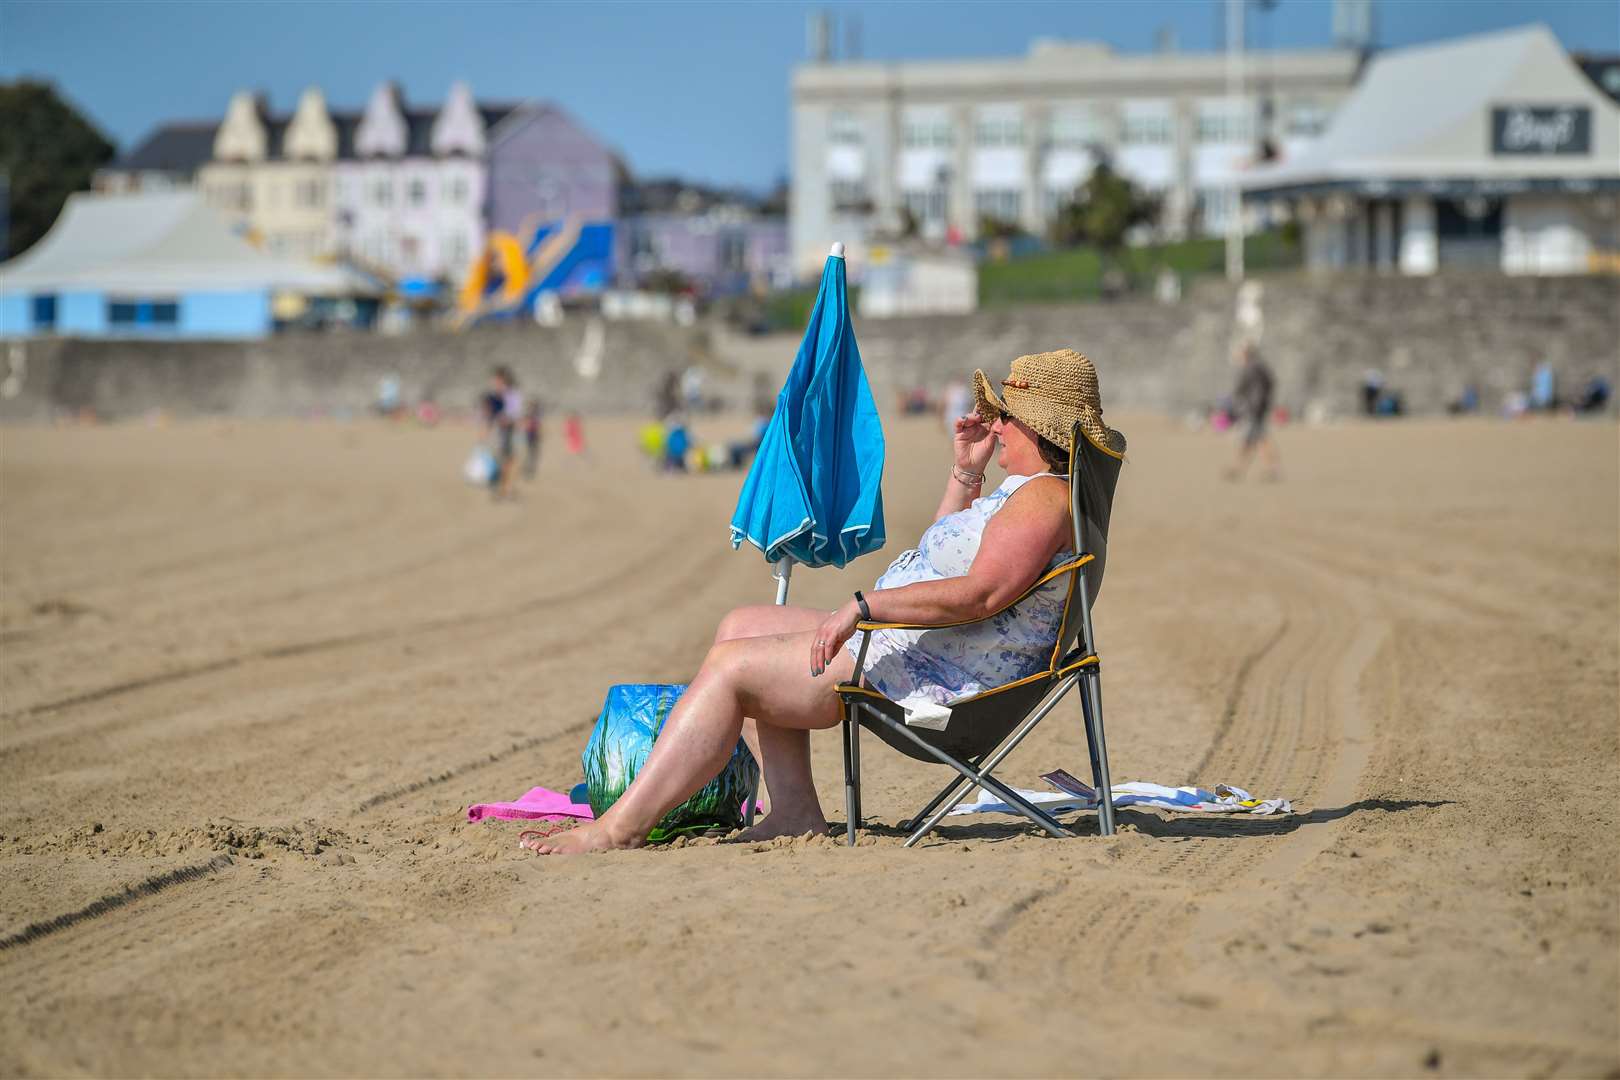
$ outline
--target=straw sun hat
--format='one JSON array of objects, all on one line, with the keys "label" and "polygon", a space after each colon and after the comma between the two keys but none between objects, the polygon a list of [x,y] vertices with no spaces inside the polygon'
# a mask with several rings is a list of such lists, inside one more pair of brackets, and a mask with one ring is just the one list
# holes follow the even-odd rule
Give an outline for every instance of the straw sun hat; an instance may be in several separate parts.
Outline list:
[{"label": "straw sun hat", "polygon": [[1116,456],[1124,453],[1125,437],[1104,424],[1096,371],[1090,359],[1070,348],[1023,356],[1013,359],[1009,376],[1000,382],[1004,396],[998,396],[982,369],[974,371],[975,410],[988,425],[1003,411],[1028,425],[1031,429],[1059,447],[1070,450],[1071,429],[1077,420],[1090,442]]}]

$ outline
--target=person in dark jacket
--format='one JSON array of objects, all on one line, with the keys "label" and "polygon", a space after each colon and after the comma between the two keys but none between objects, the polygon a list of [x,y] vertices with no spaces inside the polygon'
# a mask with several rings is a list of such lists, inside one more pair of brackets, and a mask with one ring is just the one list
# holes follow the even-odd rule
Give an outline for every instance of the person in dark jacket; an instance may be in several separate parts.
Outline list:
[{"label": "person in dark jacket", "polygon": [[1227,479],[1236,480],[1242,478],[1256,452],[1263,459],[1265,480],[1280,479],[1280,464],[1277,451],[1269,432],[1269,422],[1273,404],[1275,381],[1273,372],[1260,356],[1258,348],[1253,343],[1245,343],[1239,351],[1239,373],[1232,400],[1242,434],[1236,461],[1226,472]]}]

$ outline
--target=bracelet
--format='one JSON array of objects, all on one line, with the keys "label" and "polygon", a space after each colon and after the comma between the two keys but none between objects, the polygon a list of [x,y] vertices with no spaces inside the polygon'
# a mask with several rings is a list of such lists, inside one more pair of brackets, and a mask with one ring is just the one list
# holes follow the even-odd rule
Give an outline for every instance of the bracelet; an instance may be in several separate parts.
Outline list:
[{"label": "bracelet", "polygon": [[861,591],[857,589],[853,595],[863,620],[868,622],[872,621],[872,615],[868,604]]},{"label": "bracelet", "polygon": [[975,487],[982,486],[986,475],[982,473],[973,473],[963,469],[959,466],[952,465],[952,476],[960,483],[967,487]]}]

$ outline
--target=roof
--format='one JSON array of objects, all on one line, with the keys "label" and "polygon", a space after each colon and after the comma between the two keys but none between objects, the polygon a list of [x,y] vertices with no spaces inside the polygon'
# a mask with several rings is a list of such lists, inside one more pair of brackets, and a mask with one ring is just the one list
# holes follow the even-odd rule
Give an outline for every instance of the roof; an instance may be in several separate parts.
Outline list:
[{"label": "roof", "polygon": [[1620,103],[1620,55],[1602,55],[1573,53],[1572,58],[1590,80],[1601,90],[1614,100]]},{"label": "roof", "polygon": [[[158,171],[192,173],[213,159],[213,145],[220,121],[190,121],[161,125],[133,149],[106,167],[116,171]],[[431,157],[432,128],[440,110],[430,108],[401,107],[407,123],[407,157]],[[355,133],[363,118],[363,111],[327,110],[338,133],[338,160],[355,160]],[[282,159],[285,134],[292,120],[292,114],[273,114],[261,106],[260,118],[266,129],[266,155],[268,160]],[[488,132],[521,106],[511,103],[478,103],[477,108]]]},{"label": "roof", "polygon": [[211,159],[218,121],[198,121],[165,124],[150,132],[143,141],[108,165],[109,169],[121,171],[157,171],[189,174]]},{"label": "roof", "polygon": [[353,275],[333,267],[266,254],[243,239],[193,191],[107,195],[80,192],[70,196],[62,213],[44,237],[23,255],[0,266],[0,289],[38,292],[80,289],[160,297],[192,292],[263,289],[321,295],[349,295],[366,291]]},{"label": "roof", "polygon": [[[1107,94],[1161,97],[1180,92],[1224,94],[1227,76],[1225,52],[1116,53],[1098,44],[1036,41],[1028,56],[895,62],[870,60],[799,64],[792,71],[792,89],[795,102],[867,102],[890,92],[904,100],[977,101],[983,93],[1031,93],[1045,96]],[[1264,81],[1277,90],[1304,89],[1315,92],[1325,86],[1348,89],[1356,79],[1361,57],[1356,49],[1268,50],[1263,64],[1249,63],[1244,80],[1252,89]]]},{"label": "roof", "polygon": [[[1248,191],[1279,193],[1317,188],[1431,186],[1459,183],[1538,186],[1571,182],[1620,184],[1620,109],[1584,76],[1545,25],[1536,25],[1386,52],[1374,58],[1356,89],[1338,109],[1323,136],[1297,157],[1251,170],[1241,181]],[[1504,153],[1492,151],[1497,111],[1515,107],[1536,109],[1573,108],[1590,112],[1587,150],[1579,153]]]}]

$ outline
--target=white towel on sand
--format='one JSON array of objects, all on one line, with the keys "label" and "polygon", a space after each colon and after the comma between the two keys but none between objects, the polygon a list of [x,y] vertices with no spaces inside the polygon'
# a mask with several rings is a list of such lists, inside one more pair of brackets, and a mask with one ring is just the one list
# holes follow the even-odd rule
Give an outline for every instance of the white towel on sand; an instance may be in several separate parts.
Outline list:
[{"label": "white towel on sand", "polygon": [[[1217,785],[1213,791],[1196,787],[1173,787],[1143,782],[1131,782],[1112,786],[1114,807],[1146,806],[1182,813],[1213,814],[1240,814],[1252,816],[1267,816],[1293,813],[1290,800],[1282,798],[1256,799],[1243,789],[1228,785]],[[1096,801],[1057,791],[1031,791],[1015,788],[1015,792],[1028,801],[1050,812],[1095,808]],[[951,815],[982,813],[1019,813],[995,795],[981,788],[974,799],[965,801],[951,810]]]}]

